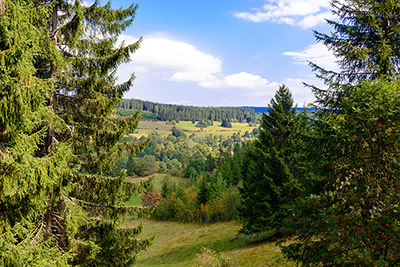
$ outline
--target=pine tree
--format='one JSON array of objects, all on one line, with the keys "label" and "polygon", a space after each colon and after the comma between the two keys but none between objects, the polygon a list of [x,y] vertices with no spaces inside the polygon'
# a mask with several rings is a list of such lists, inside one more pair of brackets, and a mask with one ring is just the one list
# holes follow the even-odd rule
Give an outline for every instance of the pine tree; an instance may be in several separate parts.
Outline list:
[{"label": "pine tree", "polygon": [[131,54],[138,48],[140,41],[131,45],[116,45],[116,37],[132,23],[137,7],[133,5],[125,9],[113,10],[110,3],[101,7],[98,1],[89,7],[82,6],[79,1],[5,1],[0,28],[2,59],[2,81],[5,89],[1,100],[1,150],[0,163],[2,184],[1,191],[1,235],[7,237],[1,256],[4,265],[17,265],[21,263],[32,265],[58,264],[87,265],[106,265],[127,266],[134,263],[137,252],[149,245],[149,240],[136,240],[142,226],[132,229],[121,229],[117,226],[125,216],[146,216],[151,209],[129,208],[123,205],[124,193],[132,194],[148,186],[148,182],[140,184],[126,183],[124,172],[117,178],[105,177],[104,173],[121,157],[134,154],[146,144],[118,143],[124,133],[137,127],[140,114],[122,118],[115,117],[115,108],[122,96],[130,88],[134,75],[122,85],[114,85],[116,80],[115,71],[120,64],[128,61]]},{"label": "pine tree", "polygon": [[292,96],[287,86],[281,85],[275,96],[271,101],[268,112],[263,114],[260,130],[260,134],[255,143],[254,148],[248,151],[249,157],[248,169],[244,179],[243,186],[240,190],[243,200],[241,207],[239,210],[241,216],[244,220],[244,224],[241,232],[248,234],[272,230],[275,235],[284,217],[288,211],[288,204],[299,196],[299,184],[295,177],[300,174],[296,172],[296,168],[300,165],[299,161],[296,157],[296,151],[294,151],[298,130],[298,117],[294,108]]}]

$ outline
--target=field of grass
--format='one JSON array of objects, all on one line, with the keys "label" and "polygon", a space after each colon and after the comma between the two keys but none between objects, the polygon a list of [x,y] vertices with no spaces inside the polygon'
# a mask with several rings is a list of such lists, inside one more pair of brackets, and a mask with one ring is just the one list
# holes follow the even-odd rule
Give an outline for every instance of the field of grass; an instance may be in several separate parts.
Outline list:
[{"label": "field of grass", "polygon": [[[255,127],[249,126],[249,123],[232,123],[232,128],[225,128],[220,126],[222,122],[214,122],[214,125],[203,129],[197,127],[190,121],[181,121],[174,126],[183,131],[187,134],[196,133],[194,134],[205,135],[211,134],[215,135],[230,136],[234,133],[239,132],[243,134],[247,131],[251,132]],[[144,135],[145,136],[154,131],[156,131],[162,135],[167,135],[171,133],[171,128],[175,125],[171,125],[166,122],[156,121],[140,121],[139,126],[134,135],[139,138]]]},{"label": "field of grass", "polygon": [[[143,252],[140,252],[138,257],[137,266],[145,267],[150,266],[197,266],[194,260],[195,254],[200,254],[203,247],[216,251],[217,255],[221,253],[237,262],[241,266],[294,266],[294,264],[288,263],[283,257],[278,247],[276,247],[274,242],[268,242],[255,244],[251,244],[241,237],[234,238],[241,226],[237,221],[208,224],[165,222],[146,220],[144,222],[144,229],[139,238],[155,236],[153,245]],[[131,221],[123,227],[129,227],[137,225],[138,221]]]}]

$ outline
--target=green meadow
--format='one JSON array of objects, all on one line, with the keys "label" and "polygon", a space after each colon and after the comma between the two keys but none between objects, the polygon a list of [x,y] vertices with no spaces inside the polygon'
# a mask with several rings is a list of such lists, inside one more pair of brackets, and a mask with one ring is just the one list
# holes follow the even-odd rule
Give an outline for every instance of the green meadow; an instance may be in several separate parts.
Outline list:
[{"label": "green meadow", "polygon": [[[140,222],[144,224],[143,231],[138,238],[148,238],[154,236],[154,242],[147,250],[139,253],[138,257],[137,266],[147,267],[150,266],[196,266],[195,256],[201,253],[202,248],[206,248],[216,252],[217,257],[226,257],[237,263],[237,266],[293,266],[295,265],[286,261],[274,241],[266,242],[252,243],[242,235],[238,235],[238,232],[241,227],[241,223],[237,221],[210,223],[188,223],[150,220],[129,220],[122,227],[132,227],[137,226]],[[166,175],[157,174],[147,177],[141,177],[137,178],[129,177],[128,181],[139,181],[153,177],[153,183],[155,190],[160,192],[163,182],[176,183],[183,182],[188,179]],[[126,202],[127,205],[140,205],[142,194]]]},{"label": "green meadow", "polygon": [[124,225],[124,227],[132,227],[143,221],[144,229],[138,238],[146,238],[154,236],[154,243],[147,250],[139,253],[136,266],[142,267],[157,266],[196,266],[195,256],[201,253],[202,248],[210,249],[216,252],[217,257],[227,257],[237,263],[237,266],[294,266],[294,264],[286,261],[283,257],[279,249],[274,242],[268,242],[252,244],[242,236],[238,236],[238,231],[241,227],[241,223],[234,221],[209,224],[187,223],[147,220],[141,221],[131,221]]},{"label": "green meadow", "polygon": [[217,135],[221,135],[225,137],[230,136],[234,133],[241,132],[239,133],[243,134],[247,131],[251,132],[255,128],[259,126],[251,126],[247,123],[232,123],[232,128],[227,128],[221,127],[221,122],[214,122],[214,125],[210,126],[206,128],[200,128],[198,127],[190,121],[181,121],[173,126],[170,122],[156,121],[140,121],[139,126],[133,135],[137,137],[146,136],[152,132],[155,131],[162,135],[167,135],[171,133],[171,128],[174,126],[180,130],[184,131],[186,134],[190,134],[194,133],[200,135],[206,135],[210,134]]}]

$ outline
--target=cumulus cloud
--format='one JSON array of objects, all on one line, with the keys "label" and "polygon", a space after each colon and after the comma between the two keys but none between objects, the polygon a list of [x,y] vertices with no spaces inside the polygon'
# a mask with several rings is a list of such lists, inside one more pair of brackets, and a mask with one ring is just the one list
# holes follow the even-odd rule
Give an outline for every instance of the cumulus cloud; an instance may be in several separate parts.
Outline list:
[{"label": "cumulus cloud", "polygon": [[312,62],[328,70],[339,71],[339,67],[336,62],[337,59],[330,50],[327,49],[326,46],[320,43],[319,43],[308,46],[308,48],[302,51],[298,52],[294,52],[290,51],[283,53],[283,55],[290,56],[299,64],[308,64],[308,62]]},{"label": "cumulus cloud", "polygon": [[[222,74],[222,59],[213,55],[201,51],[193,45],[183,42],[174,40],[164,37],[150,37],[143,38],[140,48],[132,57],[132,63],[129,63],[129,70],[138,72],[149,73],[157,73],[165,75],[169,81],[178,82],[196,82],[200,87],[215,88],[236,88],[253,89],[267,86],[269,82],[260,76],[244,72],[228,75]],[[128,35],[121,35],[120,42],[123,40],[128,44],[137,41],[138,39]]]},{"label": "cumulus cloud", "polygon": [[250,12],[235,12],[234,16],[238,18],[254,22],[263,22],[267,21],[269,22],[299,26],[303,28],[310,28],[325,22],[325,19],[331,19],[332,16],[329,10],[329,4],[330,0],[266,0],[264,5],[260,8],[255,8]]}]

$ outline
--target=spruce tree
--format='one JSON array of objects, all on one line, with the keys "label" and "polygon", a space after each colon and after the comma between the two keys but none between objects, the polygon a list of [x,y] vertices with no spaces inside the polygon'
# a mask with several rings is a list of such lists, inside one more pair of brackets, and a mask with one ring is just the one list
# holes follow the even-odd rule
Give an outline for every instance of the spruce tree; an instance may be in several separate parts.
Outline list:
[{"label": "spruce tree", "polygon": [[300,167],[300,162],[296,156],[295,145],[299,129],[298,125],[299,119],[293,106],[293,101],[292,96],[289,90],[286,86],[282,85],[276,93],[269,106],[268,113],[263,114],[260,130],[260,134],[255,142],[254,148],[248,151],[249,161],[242,188],[240,188],[240,192],[243,199],[241,207],[239,210],[241,216],[244,220],[244,224],[241,232],[248,234],[272,230],[275,235],[277,231],[285,215],[288,213],[290,201],[294,200],[299,196],[300,190],[299,182],[296,179],[299,174],[296,168]]},{"label": "spruce tree", "polygon": [[400,261],[399,237],[400,225],[400,194],[399,190],[400,182],[399,148],[400,134],[400,82],[396,82],[378,81],[380,82],[365,82],[354,91],[351,96],[345,98],[340,104],[341,114],[332,116],[329,125],[334,129],[333,134],[334,139],[338,140],[341,154],[331,158],[328,166],[315,171],[324,175],[326,184],[323,192],[299,203],[297,208],[285,222],[283,232],[287,238],[293,238],[289,245],[281,247],[285,255],[302,266],[345,266],[349,264],[360,266],[397,266]]},{"label": "spruce tree", "polygon": [[132,23],[137,7],[133,5],[125,9],[113,10],[110,3],[101,7],[98,0],[89,7],[82,6],[80,1],[5,1],[1,21],[2,81],[5,89],[1,100],[1,152],[0,163],[2,184],[1,191],[1,235],[7,237],[0,259],[4,265],[17,265],[22,262],[31,265],[59,264],[86,265],[106,265],[127,266],[134,263],[137,252],[149,245],[149,240],[140,240],[136,238],[141,228],[123,229],[117,227],[125,216],[145,217],[151,210],[133,207],[125,207],[122,202],[126,194],[135,193],[148,186],[148,182],[140,184],[127,183],[123,172],[117,179],[103,175],[120,157],[135,154],[145,144],[118,143],[125,132],[135,129],[138,124],[139,114],[123,118],[115,117],[115,107],[123,95],[131,86],[134,76],[123,84],[115,85],[116,80],[115,71],[120,64],[129,61],[130,55],[138,48],[140,41],[131,45],[117,45],[117,36]]},{"label": "spruce tree", "polygon": [[[51,232],[47,230],[45,215],[49,209],[49,204],[54,198],[50,195],[59,184],[69,179],[74,172],[68,164],[72,159],[72,149],[71,144],[61,142],[54,144],[52,151],[45,156],[40,155],[39,151],[44,141],[43,137],[49,128],[50,122],[61,127],[66,125],[49,110],[47,104],[54,84],[52,80],[41,79],[35,76],[36,71],[33,67],[35,56],[41,54],[41,47],[46,46],[46,40],[41,38],[46,34],[45,29],[37,26],[43,23],[42,19],[49,11],[47,6],[33,8],[22,1],[14,1],[6,0],[1,2],[0,9],[0,81],[1,85],[0,100],[0,252],[0,266],[44,266],[48,264],[59,265],[65,265],[72,255],[67,248],[63,252],[64,241],[56,236],[50,238]],[[71,185],[67,184],[63,189],[63,193],[70,190]]]},{"label": "spruce tree", "polygon": [[303,266],[318,265],[331,265],[340,266],[350,264],[361,266],[373,266],[398,265],[397,237],[394,233],[398,230],[397,208],[399,204],[398,185],[398,160],[396,124],[398,124],[398,83],[387,83],[398,80],[400,51],[399,46],[399,11],[400,3],[396,1],[370,1],[348,0],[344,1],[332,1],[332,12],[338,16],[337,20],[327,22],[335,29],[331,35],[316,32],[317,39],[325,44],[337,56],[341,71],[337,73],[312,65],[328,87],[325,91],[314,87],[320,110],[315,114],[320,137],[314,141],[314,152],[315,172],[326,185],[317,196],[313,196],[299,203],[298,211],[287,221],[285,233],[295,238],[295,243],[283,248],[285,255]]},{"label": "spruce tree", "polygon": [[321,108],[337,109],[336,105],[347,93],[341,85],[356,85],[360,82],[366,79],[373,80],[381,79],[398,80],[398,74],[400,70],[400,33],[399,29],[400,17],[400,4],[398,1],[376,0],[333,0],[331,3],[331,10],[337,19],[333,20],[328,20],[327,23],[333,28],[333,32],[327,34],[315,31],[316,39],[326,45],[333,53],[336,57],[340,68],[339,72],[325,69],[311,62],[312,69],[317,72],[317,77],[323,80],[326,85],[328,85],[328,89],[322,89],[312,86]]}]

